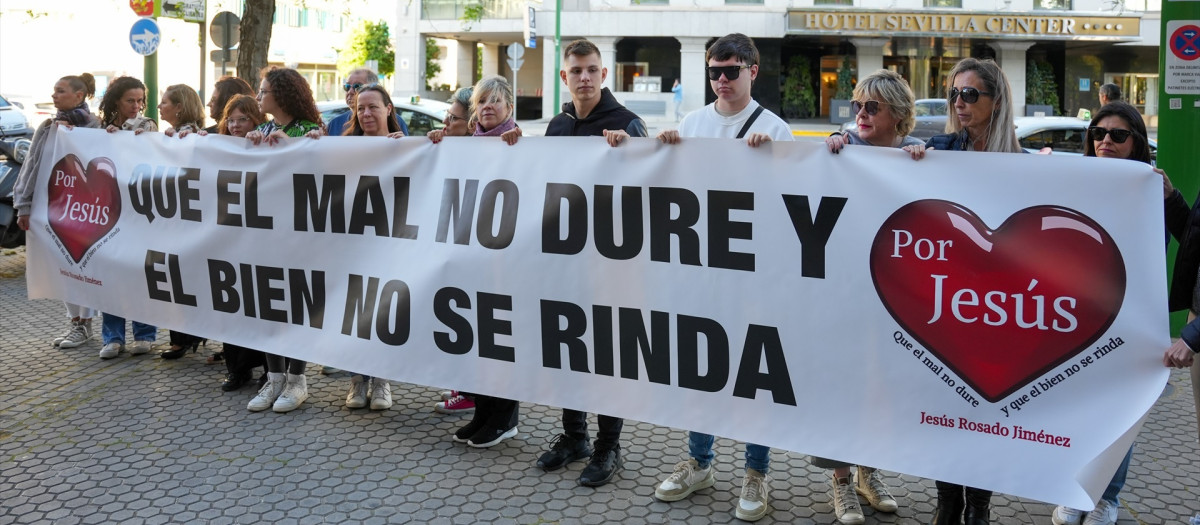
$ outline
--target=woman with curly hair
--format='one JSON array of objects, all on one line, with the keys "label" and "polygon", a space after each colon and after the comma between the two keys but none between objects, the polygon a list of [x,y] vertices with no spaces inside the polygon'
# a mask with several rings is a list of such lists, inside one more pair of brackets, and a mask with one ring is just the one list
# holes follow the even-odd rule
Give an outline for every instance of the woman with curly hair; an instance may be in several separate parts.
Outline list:
[{"label": "woman with curly hair", "polygon": [[269,145],[274,145],[282,138],[306,136],[316,138],[323,134],[320,114],[315,104],[312,92],[306,80],[294,69],[270,66],[263,72],[257,99],[263,112],[271,114],[274,118],[246,136],[256,145],[264,141]]},{"label": "woman with curly hair", "polygon": [[124,76],[117,78],[110,84],[101,101],[100,106],[101,120],[107,131],[112,132],[119,130],[130,130],[138,134],[147,131],[157,131],[157,126],[153,119],[146,118],[140,113],[144,110],[146,103],[145,96],[146,88],[142,81],[132,77]]},{"label": "woman with curly hair", "polygon": [[[311,90],[306,81],[299,73],[292,69],[271,66],[263,72],[257,99],[263,113],[270,113],[274,118],[245,135],[255,145],[265,142],[269,145],[274,145],[284,138],[305,136],[316,139],[323,134],[320,115],[316,107]],[[303,372],[308,362],[268,353],[265,356],[267,372],[267,382],[247,405],[249,411],[263,411],[269,408],[278,413],[288,412],[299,407],[308,398],[306,378]]]}]

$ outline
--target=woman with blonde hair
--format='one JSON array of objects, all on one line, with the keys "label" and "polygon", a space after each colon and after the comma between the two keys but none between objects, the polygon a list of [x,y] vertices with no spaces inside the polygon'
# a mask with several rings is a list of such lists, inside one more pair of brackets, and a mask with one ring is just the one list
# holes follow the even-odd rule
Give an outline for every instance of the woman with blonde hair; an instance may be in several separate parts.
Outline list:
[{"label": "woman with blonde hair", "polygon": [[203,102],[195,90],[184,84],[170,85],[164,92],[162,99],[158,107],[160,116],[169,126],[163,133],[168,136],[173,136],[177,133],[182,137],[203,130],[205,117]]}]

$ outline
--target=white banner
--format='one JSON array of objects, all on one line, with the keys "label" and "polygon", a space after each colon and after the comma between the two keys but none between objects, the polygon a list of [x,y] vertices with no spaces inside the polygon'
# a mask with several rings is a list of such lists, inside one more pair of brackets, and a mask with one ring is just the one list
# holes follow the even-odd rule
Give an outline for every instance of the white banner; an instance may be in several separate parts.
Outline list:
[{"label": "white banner", "polygon": [[1159,358],[1168,341],[1160,178],[1142,163],[1057,156],[937,152],[916,163],[899,150],[851,146],[833,156],[819,143],[774,143],[754,150],[735,140],[686,139],[676,147],[638,139],[613,149],[598,138],[526,138],[511,147],[493,139],[403,140],[330,137],[257,147],[227,136],[186,137],[60,129],[47,151],[35,198],[27,270],[31,297],[55,297],[176,330],[400,381],[455,388],[658,423],[1083,508],[1096,501],[1167,380]]}]

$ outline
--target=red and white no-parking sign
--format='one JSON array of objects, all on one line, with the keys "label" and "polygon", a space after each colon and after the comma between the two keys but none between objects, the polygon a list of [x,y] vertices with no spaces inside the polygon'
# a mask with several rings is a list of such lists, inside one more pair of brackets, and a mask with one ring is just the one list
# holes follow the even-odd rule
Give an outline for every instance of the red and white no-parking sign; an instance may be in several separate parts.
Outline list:
[{"label": "red and white no-parking sign", "polygon": [[1200,94],[1200,59],[1200,33],[1200,21],[1192,20],[1173,20],[1166,24],[1167,44],[1169,53],[1165,53],[1165,69],[1163,77],[1164,89],[1167,94]]}]

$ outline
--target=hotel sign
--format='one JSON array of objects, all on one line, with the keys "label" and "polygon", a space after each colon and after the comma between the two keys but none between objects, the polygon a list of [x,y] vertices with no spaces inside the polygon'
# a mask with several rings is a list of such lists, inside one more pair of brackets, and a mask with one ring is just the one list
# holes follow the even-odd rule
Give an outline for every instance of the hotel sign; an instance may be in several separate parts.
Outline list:
[{"label": "hotel sign", "polygon": [[787,34],[832,34],[858,36],[890,36],[981,37],[1007,39],[1050,39],[1130,41],[1140,39],[1140,18],[1136,16],[1069,16],[1033,13],[1003,13],[913,12],[849,10],[790,10],[787,19]]}]

